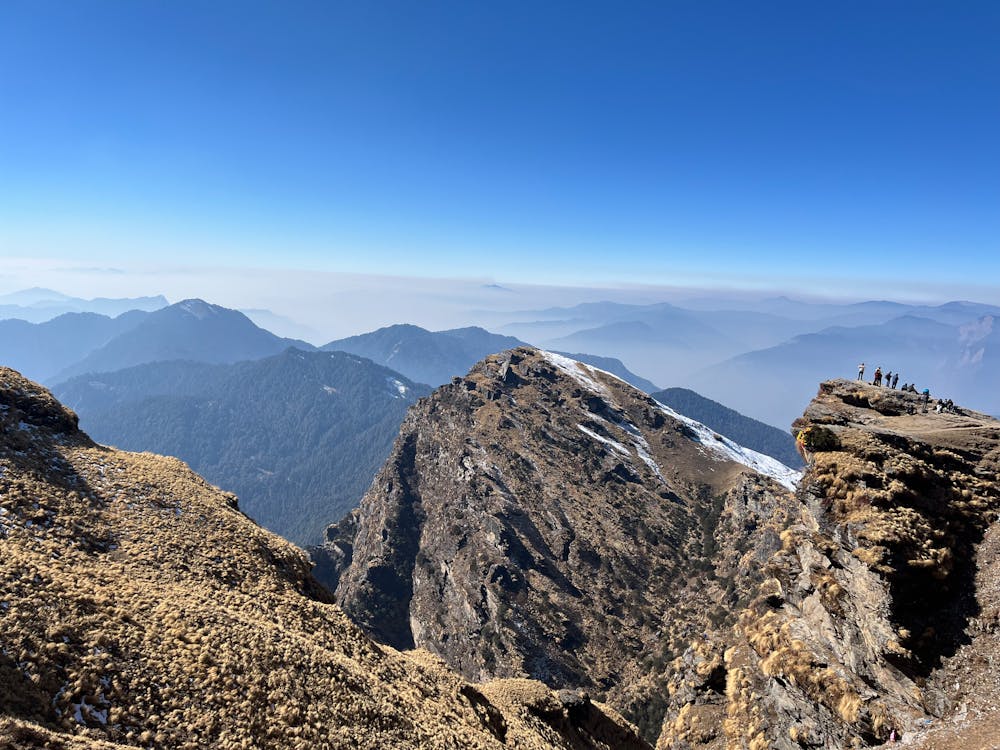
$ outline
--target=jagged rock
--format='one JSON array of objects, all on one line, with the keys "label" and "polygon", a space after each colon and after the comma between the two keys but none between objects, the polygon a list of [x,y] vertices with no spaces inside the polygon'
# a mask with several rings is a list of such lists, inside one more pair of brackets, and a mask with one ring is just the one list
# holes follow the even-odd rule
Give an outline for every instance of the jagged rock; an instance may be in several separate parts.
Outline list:
[{"label": "jagged rock", "polygon": [[443,386],[411,409],[388,461],[355,514],[328,532],[341,548],[353,534],[351,563],[325,582],[337,586],[338,600],[351,616],[378,639],[397,648],[426,647],[470,679],[531,676],[557,688],[585,688],[641,724],[651,740],[657,736],[662,715],[661,679],[672,657],[696,633],[722,625],[762,573],[761,562],[780,547],[789,488],[797,474],[769,458],[740,449],[612,376],[557,355],[522,348],[484,359],[462,380]]},{"label": "jagged rock", "polygon": [[[957,681],[944,690],[941,675],[954,673],[941,667],[956,653],[996,653],[998,642],[975,628],[975,616],[990,599],[975,565],[1000,565],[1000,555],[980,544],[1000,509],[997,457],[1000,453],[1000,421],[965,409],[955,414],[923,413],[920,396],[838,379],[821,385],[819,394],[796,424],[810,452],[810,463],[797,494],[797,515],[781,535],[782,547],[762,563],[769,573],[733,626],[719,630],[697,648],[706,653],[724,651],[725,698],[706,701],[695,664],[680,661],[671,679],[672,699],[657,748],[847,748],[882,744],[893,730],[912,735],[955,707]],[[718,736],[694,738],[687,717],[696,709],[701,725],[718,728]],[[966,736],[953,747],[983,747],[965,723]],[[986,684],[985,707],[1000,694],[996,679]],[[995,712],[983,709],[980,722],[995,720]],[[694,683],[695,692],[674,687]]]}]

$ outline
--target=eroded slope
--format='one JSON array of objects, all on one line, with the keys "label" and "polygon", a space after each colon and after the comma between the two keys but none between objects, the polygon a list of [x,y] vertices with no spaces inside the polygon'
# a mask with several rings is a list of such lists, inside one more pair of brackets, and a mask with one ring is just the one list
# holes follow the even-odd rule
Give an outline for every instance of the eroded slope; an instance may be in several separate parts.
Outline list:
[{"label": "eroded slope", "polygon": [[526,347],[488,358],[411,409],[390,458],[357,511],[328,532],[328,543],[317,555],[321,570],[349,614],[379,639],[399,647],[421,646],[439,655],[470,679],[530,676],[557,687],[582,687],[611,701],[656,738],[662,716],[663,675],[675,651],[687,645],[692,634],[727,622],[759,576],[760,562],[778,548],[795,473],[767,457],[742,449],[670,410],[615,377],[563,357]]},{"label": "eroded slope", "polygon": [[925,411],[918,395],[843,380],[827,382],[796,425],[810,449],[810,464],[797,495],[796,517],[782,536],[782,548],[766,562],[764,581],[734,627],[704,634],[675,663],[670,689],[671,701],[659,748],[847,748],[882,744],[894,731],[909,742],[945,722],[955,730],[927,746],[981,748],[1000,693],[990,661],[997,652],[997,595],[988,573],[997,569],[997,543],[982,544],[1000,508],[1000,422],[966,409],[954,414]]}]

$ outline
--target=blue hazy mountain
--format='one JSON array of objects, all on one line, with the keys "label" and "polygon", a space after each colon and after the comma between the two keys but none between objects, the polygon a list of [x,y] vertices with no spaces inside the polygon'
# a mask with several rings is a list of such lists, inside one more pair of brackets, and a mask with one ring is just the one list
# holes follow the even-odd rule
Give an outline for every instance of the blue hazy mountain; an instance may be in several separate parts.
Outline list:
[{"label": "blue hazy mountain", "polygon": [[353,508],[386,458],[409,405],[431,390],[364,358],[341,352],[316,352],[290,348],[275,356],[230,364],[178,361],[148,363],[110,373],[88,374],[60,384],[52,391],[79,414],[80,424],[95,440],[123,448],[178,456],[213,483],[240,496],[240,508],[264,526],[299,544],[318,543],[322,527]]},{"label": "blue hazy mountain", "polygon": [[18,319],[0,320],[0,364],[13,368],[29,378],[38,381],[48,381],[58,373],[120,335],[138,326],[150,313],[139,311],[132,311],[113,317],[92,313],[66,313],[40,323],[34,323]]},{"label": "blue hazy mountain", "polygon": [[257,326],[243,313],[196,299],[188,299],[148,314],[137,325],[125,331],[50,378],[53,383],[89,372],[109,372],[149,362],[176,360],[188,360],[215,363],[222,363],[258,359],[279,353],[290,346],[308,350],[315,348],[306,342],[279,337]]},{"label": "blue hazy mountain", "polygon": [[333,341],[320,348],[325,351],[344,351],[368,358],[377,363],[395,369],[415,381],[436,386],[448,382],[452,377],[465,374],[471,366],[487,355],[518,346],[522,343],[516,338],[494,334],[481,328],[464,328],[445,331],[432,332],[414,325],[397,324],[359,335]]},{"label": "blue hazy mountain", "polygon": [[167,299],[161,295],[129,298],[100,298],[86,299],[69,296],[53,290],[38,287],[0,295],[0,319],[14,318],[37,323],[44,322],[67,313],[89,312],[114,317],[133,310],[153,311],[169,305]]},{"label": "blue hazy mountain", "polygon": [[861,360],[881,360],[885,367],[905,370],[911,378],[933,383],[945,390],[961,387],[967,403],[977,403],[983,409],[997,411],[981,368],[963,360],[960,329],[977,326],[977,320],[1000,318],[1000,307],[959,300],[938,305],[914,305],[882,300],[846,304],[797,300],[782,296],[761,299],[722,295],[685,300],[684,306],[662,304],[636,305],[607,302],[511,313],[503,330],[544,348],[581,350],[618,358],[655,381],[687,386],[780,428],[798,415],[797,406],[814,395],[810,384],[837,374],[845,374]]},{"label": "blue hazy mountain", "polygon": [[[705,369],[690,379],[688,384],[702,393],[725,402],[741,412],[775,425],[789,424],[797,415],[801,405],[815,395],[815,383],[833,377],[855,377],[859,362],[866,362],[866,378],[870,380],[876,366],[900,375],[900,385],[906,382],[915,383],[919,389],[928,388],[934,394],[952,398],[972,408],[991,413],[1000,413],[1000,395],[996,388],[996,360],[998,348],[991,315],[962,327],[913,316],[903,316],[877,325],[852,327],[839,326],[796,337],[780,345],[746,353]],[[979,325],[979,334],[968,333]]]},{"label": "blue hazy mountain", "polygon": [[[367,333],[330,342],[321,348],[325,351],[345,351],[369,358],[378,363],[393,368],[415,381],[437,386],[450,381],[453,377],[466,374],[471,367],[488,355],[520,346],[525,343],[514,337],[496,334],[479,327],[469,327],[433,332],[411,324],[397,324]],[[654,384],[631,371],[617,358],[580,353],[566,355],[610,372],[641,389],[648,392],[657,388]]]}]

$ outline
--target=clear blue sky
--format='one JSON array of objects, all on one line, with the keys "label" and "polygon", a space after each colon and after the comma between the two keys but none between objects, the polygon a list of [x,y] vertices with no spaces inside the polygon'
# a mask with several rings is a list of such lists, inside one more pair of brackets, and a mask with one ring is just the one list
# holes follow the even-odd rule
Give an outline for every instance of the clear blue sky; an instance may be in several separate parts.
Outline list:
[{"label": "clear blue sky", "polygon": [[855,0],[832,2],[412,2],[241,2],[5,0],[0,6],[0,256],[38,256],[115,264],[135,253],[150,261],[294,267],[422,275],[486,275],[507,281],[670,281],[690,273],[820,280],[825,276],[1000,283],[1000,3]]}]

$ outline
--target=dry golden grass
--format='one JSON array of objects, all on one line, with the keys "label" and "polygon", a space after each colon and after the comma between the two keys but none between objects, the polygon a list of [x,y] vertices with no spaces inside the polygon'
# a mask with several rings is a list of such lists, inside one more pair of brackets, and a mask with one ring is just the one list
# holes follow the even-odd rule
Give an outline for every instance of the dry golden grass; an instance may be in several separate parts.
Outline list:
[{"label": "dry golden grass", "polygon": [[[780,548],[763,566],[766,573],[732,631],[715,634],[726,650],[725,734],[728,748],[770,747],[794,742],[806,746],[834,742],[846,748],[882,741],[922,711],[920,682],[907,676],[930,672],[950,641],[933,626],[961,627],[960,615],[947,625],[942,609],[962,604],[962,592],[968,593],[971,560],[982,532],[997,519],[1000,501],[1000,423],[984,415],[926,415],[911,412],[905,396],[851,383],[827,382],[794,429],[807,430],[810,464],[798,492],[800,514],[779,530]],[[704,696],[684,692],[684,682],[674,677],[671,696],[678,705],[665,723],[660,748],[694,747],[691,714]],[[688,660],[677,659],[672,667],[689,676],[698,673]]]},{"label": "dry golden grass", "polygon": [[[0,369],[0,712],[0,746],[99,748],[121,745],[166,748],[371,748],[612,747],[571,723],[553,693],[535,682],[531,701],[548,702],[549,712],[531,710],[524,686],[478,690],[425,654],[404,654],[376,645],[360,632],[312,581],[305,553],[255,525],[235,508],[235,499],[212,487],[176,459],[104,449],[73,430],[76,421],[43,390],[9,370]],[[593,725],[635,738],[623,720],[594,708]]]}]

